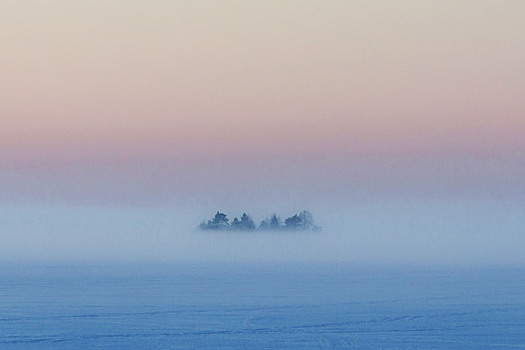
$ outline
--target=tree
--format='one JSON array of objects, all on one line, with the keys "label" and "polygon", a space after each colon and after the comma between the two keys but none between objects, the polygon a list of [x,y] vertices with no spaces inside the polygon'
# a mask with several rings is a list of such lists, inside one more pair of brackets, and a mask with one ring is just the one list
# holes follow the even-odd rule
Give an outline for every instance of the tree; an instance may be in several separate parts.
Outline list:
[{"label": "tree", "polygon": [[251,218],[250,216],[245,213],[243,213],[242,217],[241,215],[240,225],[241,229],[250,231],[255,229],[256,227],[254,222]]},{"label": "tree", "polygon": [[313,215],[309,211],[305,210],[300,213],[293,215],[285,220],[285,228],[291,230],[301,230],[305,231],[306,230],[319,231],[321,228],[315,225],[314,222]]},{"label": "tree", "polygon": [[277,217],[274,213],[270,221],[269,225],[269,229],[274,230],[278,230],[281,226],[281,221],[280,217]]},{"label": "tree", "polygon": [[267,218],[261,222],[258,229],[261,230],[277,230],[281,228],[282,228],[281,221],[280,217],[279,216],[278,218],[276,214],[273,214],[271,218]]},{"label": "tree", "polygon": [[258,228],[260,230],[268,230],[269,228],[268,219],[264,219],[266,220],[262,220]]},{"label": "tree", "polygon": [[296,214],[286,219],[285,220],[285,225],[286,229],[297,230],[301,228],[302,228],[303,224],[302,218],[298,215]]},{"label": "tree", "polygon": [[242,229],[241,220],[240,222],[236,216],[233,221],[232,221],[230,225],[231,229],[237,230]]},{"label": "tree", "polygon": [[229,223],[229,218],[228,220],[227,215],[218,211],[217,212],[212,220],[212,224],[216,226],[218,230],[219,229],[227,229],[229,226],[228,221]]},{"label": "tree", "polygon": [[313,216],[309,211],[305,210],[299,214],[299,217],[301,220],[302,229],[305,230],[310,230],[315,229],[316,226],[314,224]]},{"label": "tree", "polygon": [[223,230],[228,229],[230,228],[229,221],[226,214],[218,212],[217,210],[217,212],[212,220],[208,220],[207,224],[204,221],[199,225],[200,229],[207,230]]}]

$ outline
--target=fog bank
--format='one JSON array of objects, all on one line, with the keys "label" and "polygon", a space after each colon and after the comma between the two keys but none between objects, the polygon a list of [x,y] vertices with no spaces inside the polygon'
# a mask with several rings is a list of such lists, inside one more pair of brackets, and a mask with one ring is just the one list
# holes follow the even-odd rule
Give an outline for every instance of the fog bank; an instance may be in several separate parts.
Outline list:
[{"label": "fog bank", "polygon": [[[520,249],[524,244],[522,214],[525,206],[519,201],[448,201],[400,198],[364,201],[344,206],[317,205],[310,208],[318,225],[324,228],[319,232],[204,232],[196,230],[200,220],[212,214],[215,208],[116,207],[60,205],[13,205],[1,207],[0,219],[2,223],[0,254],[2,261],[113,262],[233,262],[237,263],[260,262],[331,262],[395,264],[525,265],[525,259]],[[255,222],[264,219],[259,213],[252,210]],[[242,213],[226,210],[233,217]]]}]

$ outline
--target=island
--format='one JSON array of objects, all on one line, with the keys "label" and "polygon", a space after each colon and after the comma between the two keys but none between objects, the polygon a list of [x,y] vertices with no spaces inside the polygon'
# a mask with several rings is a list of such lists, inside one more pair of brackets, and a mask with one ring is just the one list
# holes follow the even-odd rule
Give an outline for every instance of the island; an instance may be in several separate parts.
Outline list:
[{"label": "island", "polygon": [[231,222],[225,213],[218,211],[213,218],[207,221],[202,221],[198,228],[202,230],[223,231],[318,231],[322,228],[314,224],[313,216],[308,210],[304,210],[301,212],[289,217],[282,221],[280,217],[274,214],[261,221],[258,227],[249,214],[243,213],[239,220],[236,216]]}]

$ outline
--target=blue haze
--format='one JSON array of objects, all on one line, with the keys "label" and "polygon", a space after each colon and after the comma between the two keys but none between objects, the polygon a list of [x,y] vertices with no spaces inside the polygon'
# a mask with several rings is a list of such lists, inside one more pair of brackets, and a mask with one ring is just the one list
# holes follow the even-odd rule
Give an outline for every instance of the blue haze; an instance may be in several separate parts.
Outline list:
[{"label": "blue haze", "polygon": [[[518,200],[438,200],[387,197],[375,200],[362,200],[337,206],[318,204],[309,206],[318,224],[323,227],[323,231],[291,234],[253,233],[205,233],[194,230],[202,219],[211,216],[219,208],[208,206],[189,208],[174,207],[136,206],[127,207],[86,205],[20,204],[0,206],[0,262],[49,261],[74,262],[189,262],[334,262],[396,264],[507,266],[524,266],[525,260],[521,247],[525,246],[524,224],[525,202]],[[239,204],[226,212],[237,216],[246,210],[258,222],[273,211],[271,205],[257,207],[248,203],[245,207]],[[291,205],[276,205],[274,210],[285,215],[299,211]]]}]

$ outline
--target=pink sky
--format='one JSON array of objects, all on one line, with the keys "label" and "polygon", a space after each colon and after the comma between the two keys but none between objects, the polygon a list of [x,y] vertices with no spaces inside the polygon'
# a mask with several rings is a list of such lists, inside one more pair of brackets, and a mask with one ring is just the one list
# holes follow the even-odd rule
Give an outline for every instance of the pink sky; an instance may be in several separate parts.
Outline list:
[{"label": "pink sky", "polygon": [[[344,182],[345,173],[349,179],[365,179],[378,188],[395,181],[398,188],[415,176],[428,188],[443,182],[454,185],[454,175],[461,174],[465,183],[471,174],[486,191],[486,183],[507,182],[513,187],[522,178],[525,147],[525,40],[524,1],[395,1],[285,1],[152,1],[137,3],[126,1],[1,1],[0,6],[0,78],[0,165],[6,170],[1,175],[29,194],[53,181],[70,183],[72,172],[85,179],[66,190],[86,186],[86,193],[123,185],[117,179],[129,175],[130,188],[142,183],[146,193],[175,178],[188,193],[202,187],[208,179],[201,172],[219,175],[224,183],[231,179],[269,184],[278,178],[291,182],[301,171],[315,174],[302,182]],[[253,166],[259,159],[283,165],[272,170]],[[382,159],[389,165],[383,178],[369,176],[382,167],[376,159]],[[398,170],[397,159],[410,159],[407,170]],[[491,170],[496,163],[503,173],[498,175]],[[249,169],[233,177],[233,169]],[[365,158],[371,157],[370,164],[363,166]]]}]

